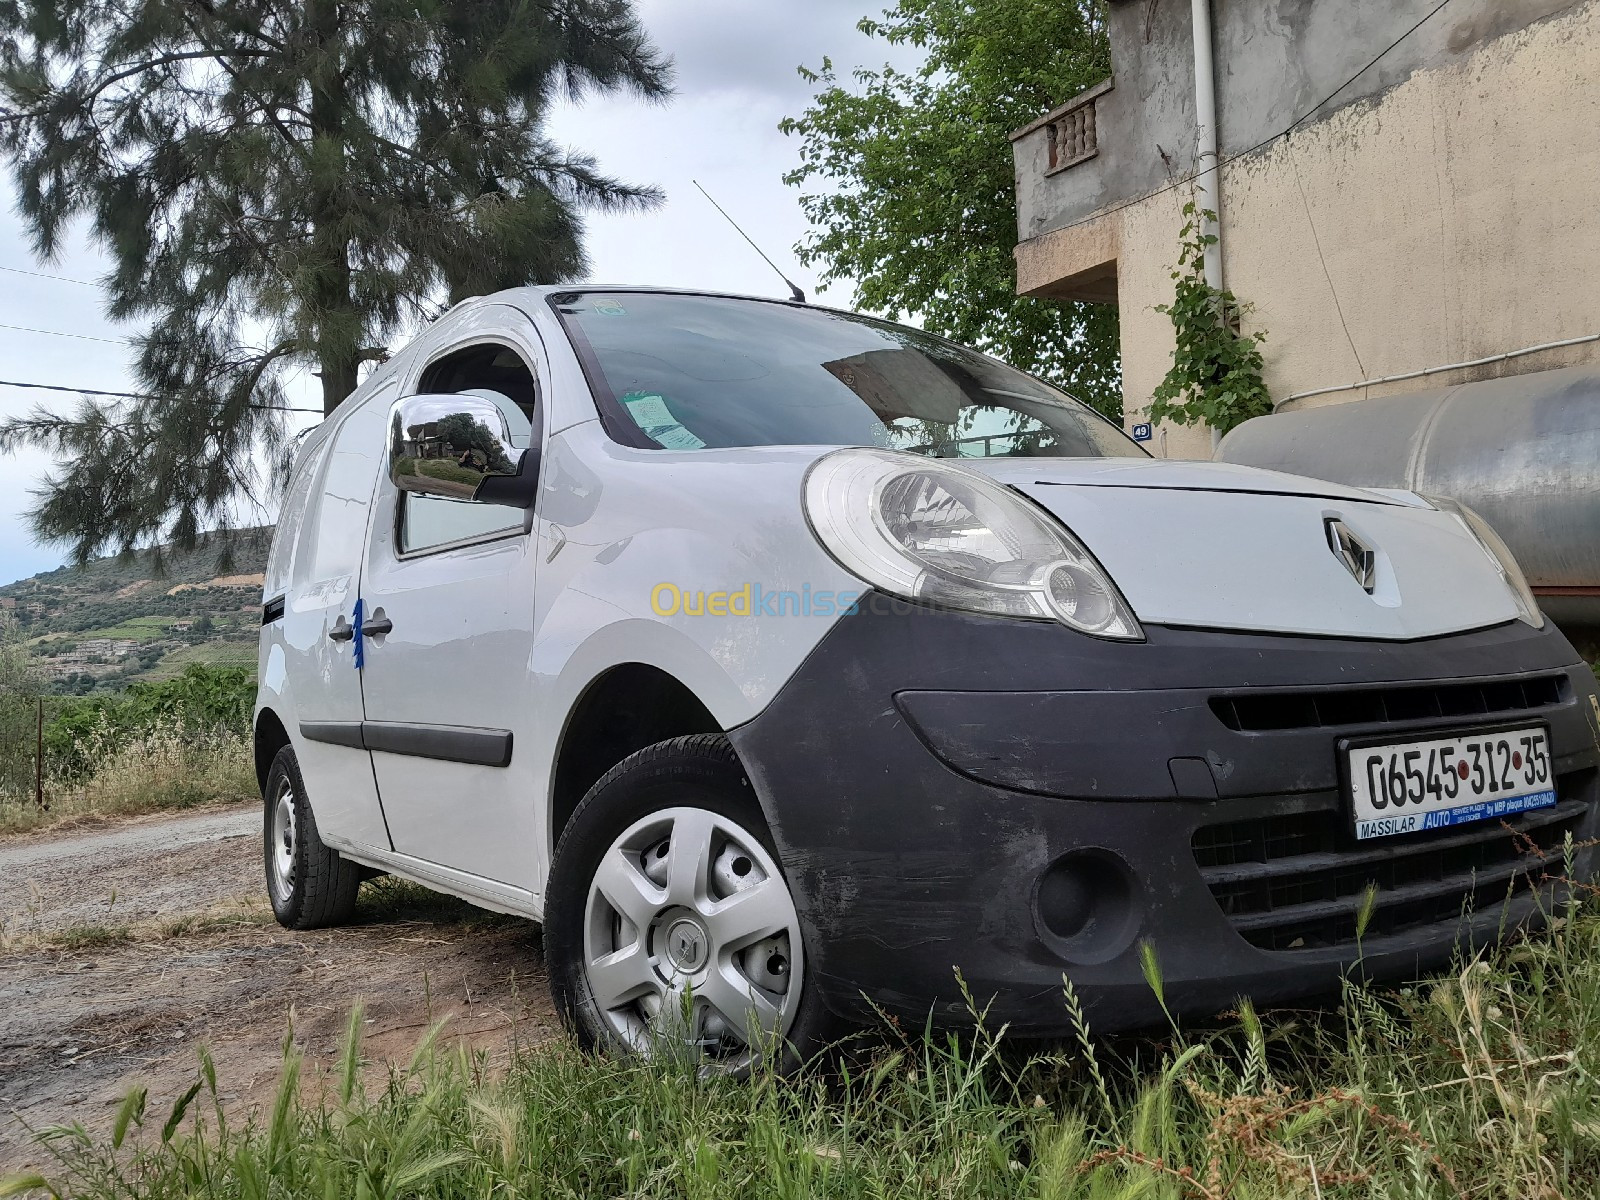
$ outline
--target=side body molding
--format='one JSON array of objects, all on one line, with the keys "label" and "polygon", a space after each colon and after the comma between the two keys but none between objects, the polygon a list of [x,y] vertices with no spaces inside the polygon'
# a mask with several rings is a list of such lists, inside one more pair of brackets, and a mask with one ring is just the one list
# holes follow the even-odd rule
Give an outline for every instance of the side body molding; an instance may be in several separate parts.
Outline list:
[{"label": "side body molding", "polygon": [[397,722],[300,722],[301,736],[308,740],[373,751],[500,768],[509,766],[512,756],[513,736],[511,731],[460,726],[417,724]]}]

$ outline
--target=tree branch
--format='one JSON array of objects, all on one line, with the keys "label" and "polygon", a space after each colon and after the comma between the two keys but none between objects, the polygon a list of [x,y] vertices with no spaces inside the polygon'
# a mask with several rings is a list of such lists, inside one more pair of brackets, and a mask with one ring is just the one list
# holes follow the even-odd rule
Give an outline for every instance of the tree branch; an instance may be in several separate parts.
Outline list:
[{"label": "tree branch", "polygon": [[220,14],[210,0],[189,0],[192,6],[200,9],[213,19],[232,27],[235,32],[257,39],[271,46],[280,53],[286,52],[287,46],[279,39],[273,38],[262,29],[237,19],[230,14]]}]

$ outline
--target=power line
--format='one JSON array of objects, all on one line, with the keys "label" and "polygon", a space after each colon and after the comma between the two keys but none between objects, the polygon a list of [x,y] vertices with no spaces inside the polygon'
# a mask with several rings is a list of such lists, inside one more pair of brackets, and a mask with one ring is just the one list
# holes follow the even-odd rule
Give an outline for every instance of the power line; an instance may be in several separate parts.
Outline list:
[{"label": "power line", "polygon": [[151,395],[46,384],[42,383],[0,380],[0,386],[26,389],[30,389],[129,399],[151,399],[158,398]]},{"label": "power line", "polygon": [[76,339],[111,344],[131,345],[127,339],[115,338],[107,338],[82,334],[0,323],[0,329]]},{"label": "power line", "polygon": [[58,275],[28,270],[7,266],[0,266],[0,271],[56,281],[71,283],[77,285],[97,288],[103,286],[96,282],[77,279]]},{"label": "power line", "polygon": [[[33,382],[14,381],[0,379],[0,387],[39,390],[123,399],[144,400],[173,398],[145,394],[56,385]],[[245,406],[265,411],[284,412],[313,413],[320,416],[325,415],[322,409],[314,408],[257,404],[252,403]]]},{"label": "power line", "polygon": [[1302,203],[1314,248],[1318,256],[1331,298],[1348,344],[1362,378],[1367,373],[1351,333],[1324,253],[1322,249],[1307,195],[1296,163],[1290,155],[1290,164]]},{"label": "power line", "polygon": [[[1257,152],[1287,137],[1447,6],[1451,0],[1441,0],[1437,4],[1387,46],[1341,84],[1279,132],[1271,135],[1252,146],[1221,159],[1216,163],[1218,169]],[[1055,233],[1074,228],[1106,217],[1193,182],[1202,172],[1197,172],[1179,177],[1167,185],[1145,194],[1087,215],[1050,231]]]},{"label": "power line", "polygon": [[[116,399],[147,400],[164,398],[155,395],[19,381],[0,380],[0,387],[39,390]],[[0,323],[0,329],[110,344],[132,345],[128,339],[110,338]],[[96,288],[104,287],[98,282],[8,266],[0,265],[0,271],[14,274]],[[250,403],[245,407],[265,411],[302,413],[326,416],[321,408],[269,405]]]}]

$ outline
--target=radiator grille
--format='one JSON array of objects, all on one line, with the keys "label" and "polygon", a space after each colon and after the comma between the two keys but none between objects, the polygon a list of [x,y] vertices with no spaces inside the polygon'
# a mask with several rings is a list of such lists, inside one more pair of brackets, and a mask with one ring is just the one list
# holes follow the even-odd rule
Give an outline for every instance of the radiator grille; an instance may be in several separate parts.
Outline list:
[{"label": "radiator grille", "polygon": [[1273,816],[1202,827],[1193,835],[1193,850],[1203,878],[1224,913],[1244,938],[1262,950],[1280,951],[1354,945],[1358,913],[1370,886],[1377,889],[1372,915],[1363,936],[1368,940],[1456,920],[1467,909],[1484,911],[1536,886],[1547,872],[1559,875],[1566,834],[1574,832],[1589,808],[1585,801],[1571,799],[1505,822],[1488,821],[1426,835],[1362,843],[1352,841],[1343,809]]},{"label": "radiator grille", "polygon": [[1230,729],[1247,732],[1392,723],[1407,721],[1523,712],[1557,704],[1563,700],[1566,677],[1560,673],[1522,678],[1446,684],[1343,689],[1329,692],[1283,692],[1211,697],[1212,712]]}]

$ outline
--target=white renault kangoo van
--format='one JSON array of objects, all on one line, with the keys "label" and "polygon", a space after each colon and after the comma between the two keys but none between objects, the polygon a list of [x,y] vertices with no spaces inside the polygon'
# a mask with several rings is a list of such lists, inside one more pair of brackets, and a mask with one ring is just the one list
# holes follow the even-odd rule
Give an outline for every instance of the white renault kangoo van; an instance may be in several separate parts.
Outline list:
[{"label": "white renault kangoo van", "polygon": [[907,327],[797,303],[639,288],[523,288],[460,304],[364,383],[299,450],[267,571],[255,729],[267,883],[278,920],[300,930],[349,918],[363,879],[387,872],[541,924],[557,1005],[586,1043],[647,1053],[664,1038],[694,1045],[713,1069],[743,1070],[763,1044],[804,1055],[849,1022],[965,1020],[964,984],[995,1026],[1044,1035],[1067,1029],[1061,978],[1070,977],[1097,1032],[1162,1019],[1141,969],[1141,945],[1155,947],[1172,1011],[1204,1014],[1326,991],[1358,960],[1371,978],[1407,976],[1552,911],[1575,871],[1593,873],[1600,715],[1592,674],[1539,610],[1507,548],[1478,516],[1446,499],[1361,489],[1220,463],[1160,461],[1080,402],[995,360]]}]

